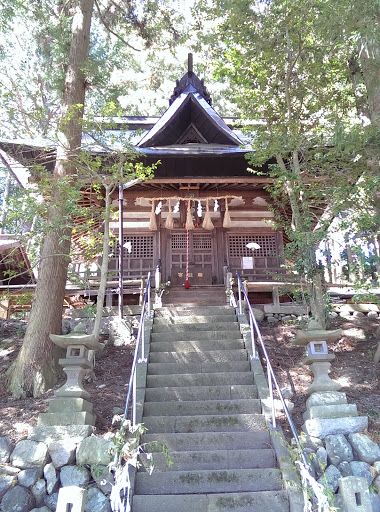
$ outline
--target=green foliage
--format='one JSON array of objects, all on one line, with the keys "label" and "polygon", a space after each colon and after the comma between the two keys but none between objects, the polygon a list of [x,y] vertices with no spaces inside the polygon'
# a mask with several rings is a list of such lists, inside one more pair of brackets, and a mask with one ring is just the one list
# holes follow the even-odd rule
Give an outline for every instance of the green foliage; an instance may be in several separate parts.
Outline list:
[{"label": "green foliage", "polygon": [[[143,424],[138,424],[133,426],[130,420],[121,418],[120,416],[115,416],[112,422],[121,421],[121,427],[111,438],[113,445],[109,453],[113,456],[113,461],[110,466],[114,468],[117,461],[117,466],[130,459],[137,459],[137,456],[141,453],[149,454],[155,452],[162,452],[164,455],[169,467],[173,464],[168,451],[167,446],[163,443],[158,442],[146,443],[141,444],[140,441],[141,436],[146,433],[147,430]],[[152,457],[148,457],[151,470],[153,470],[154,465]]]}]

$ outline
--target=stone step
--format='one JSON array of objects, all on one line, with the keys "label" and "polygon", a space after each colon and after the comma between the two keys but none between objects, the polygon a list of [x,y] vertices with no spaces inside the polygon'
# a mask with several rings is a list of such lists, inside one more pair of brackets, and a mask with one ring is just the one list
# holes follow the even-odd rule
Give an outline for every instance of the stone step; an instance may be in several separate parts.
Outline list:
[{"label": "stone step", "polygon": [[178,306],[166,307],[160,308],[155,310],[155,318],[163,318],[193,316],[210,316],[221,315],[225,316],[227,315],[236,318],[235,309],[229,306],[217,305],[219,306]]},{"label": "stone step", "polygon": [[275,467],[276,463],[273,449],[269,448],[257,450],[252,449],[244,450],[182,451],[169,453],[172,465],[168,466],[168,461],[163,453],[154,453],[151,461],[145,454],[140,456],[140,462],[141,466],[138,471],[150,471],[152,461],[155,471],[163,472],[174,471],[209,470],[240,469],[250,469]]},{"label": "stone step", "polygon": [[221,323],[236,322],[236,316],[234,310],[231,314],[215,315],[181,316],[155,317],[153,323],[154,328],[159,325],[179,325],[211,323]]},{"label": "stone step", "polygon": [[236,333],[240,333],[239,324],[236,322],[228,321],[230,322],[213,323],[209,322],[201,323],[177,324],[153,324],[153,333],[177,333],[179,337],[184,333],[190,332],[195,333],[207,331],[215,332],[216,331],[227,331]]},{"label": "stone step", "polygon": [[220,350],[226,350],[231,351],[236,350],[240,350],[244,348],[243,339],[237,339],[236,340],[226,339],[220,340],[216,339],[205,339],[207,340],[193,341],[170,341],[172,342],[156,341],[151,343],[150,352],[198,352]]},{"label": "stone step", "polygon": [[135,494],[188,494],[234,492],[247,492],[273,490],[281,490],[281,475],[279,469],[267,468],[261,468],[259,469],[239,469],[215,471],[211,470],[189,471],[158,472],[150,474],[145,472],[137,473],[135,483]]},{"label": "stone step", "polygon": [[175,387],[177,386],[167,387],[147,388],[145,392],[145,402],[154,401],[152,402],[181,401],[210,400],[248,399],[258,398],[256,385],[250,385],[230,385],[208,386],[203,386],[199,385],[195,386]]},{"label": "stone step", "polygon": [[228,330],[222,330],[218,331],[216,330],[198,331],[191,329],[187,329],[181,332],[151,332],[151,339],[152,345],[154,342],[171,341],[181,341],[218,340],[235,339],[240,338],[240,332],[236,326],[232,331]]},{"label": "stone step", "polygon": [[180,433],[203,432],[242,432],[264,430],[267,426],[264,416],[260,414],[231,414],[229,415],[205,415],[183,416],[144,416],[142,422],[149,433]]},{"label": "stone step", "polygon": [[166,402],[147,402],[144,406],[144,416],[181,416],[204,415],[218,415],[241,414],[261,414],[261,401],[258,399],[236,399],[234,400],[215,400]]},{"label": "stone step", "polygon": [[270,435],[267,429],[253,432],[217,432],[185,433],[172,433],[144,434],[141,439],[142,444],[149,444],[149,451],[160,450],[160,444],[164,443],[168,449],[169,453],[183,451],[204,451],[227,450],[258,450],[267,449],[271,447]]},{"label": "stone step", "polygon": [[289,512],[289,506],[288,497],[286,491],[264,491],[260,492],[219,493],[211,494],[203,494],[191,495],[187,494],[177,495],[135,495],[133,499],[133,512],[225,512],[257,512],[261,511],[276,512]]},{"label": "stone step", "polygon": [[244,361],[209,362],[185,363],[187,362],[153,363],[151,361],[148,365],[148,375],[164,375],[166,374],[171,375],[175,374],[204,373],[233,372],[250,372],[250,362],[246,360]]},{"label": "stone step", "polygon": [[[164,375],[147,375],[147,388],[177,387],[200,386],[216,386],[225,385],[226,381],[227,381],[225,373],[200,373],[196,374]],[[229,372],[228,377],[228,384],[231,385],[237,384],[238,385],[242,385],[246,384],[250,385],[254,384],[252,372]]]},{"label": "stone step", "polygon": [[183,352],[151,352],[149,356],[149,362],[154,364],[159,363],[164,363],[168,364],[175,363],[198,363],[209,362],[220,363],[232,361],[247,361],[247,351],[243,349],[233,350],[217,350],[213,351],[211,350],[200,352],[193,351]]}]

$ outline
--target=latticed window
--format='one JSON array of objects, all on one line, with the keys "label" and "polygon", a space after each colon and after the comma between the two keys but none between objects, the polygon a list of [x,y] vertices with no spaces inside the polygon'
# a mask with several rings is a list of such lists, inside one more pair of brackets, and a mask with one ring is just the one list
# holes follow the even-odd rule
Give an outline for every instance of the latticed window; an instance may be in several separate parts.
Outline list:
[{"label": "latticed window", "polygon": [[171,240],[172,248],[173,249],[186,249],[187,245],[187,243],[186,234],[172,234]]},{"label": "latticed window", "polygon": [[[229,237],[229,255],[233,258],[252,257],[256,258],[263,257],[277,257],[278,253],[275,235],[235,235]],[[257,243],[261,248],[253,250],[246,246],[250,243]]]},{"label": "latticed window", "polygon": [[194,234],[193,239],[193,245],[194,249],[211,249],[211,236],[208,234]]},{"label": "latticed window", "polygon": [[[123,258],[139,258],[143,259],[148,258],[153,258],[154,250],[153,235],[139,236],[133,236],[127,235],[123,237]],[[111,245],[110,249],[110,253],[111,257],[117,258],[119,253],[119,242],[115,240],[115,242]],[[127,245],[130,247],[130,251],[127,249],[129,248],[124,246]]]}]

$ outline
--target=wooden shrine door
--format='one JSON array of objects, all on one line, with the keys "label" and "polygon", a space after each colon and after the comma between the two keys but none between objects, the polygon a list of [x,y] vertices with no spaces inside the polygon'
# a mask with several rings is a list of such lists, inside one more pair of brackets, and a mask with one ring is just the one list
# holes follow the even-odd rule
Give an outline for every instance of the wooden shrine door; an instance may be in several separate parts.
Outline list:
[{"label": "wooden shrine door", "polygon": [[189,258],[189,281],[190,285],[212,285],[213,253],[213,241],[210,231],[204,231],[192,230],[188,232],[189,240],[189,247],[187,251],[187,234],[185,230],[180,231],[172,231],[170,236],[171,266],[171,281],[173,286],[180,286],[184,284],[186,279],[186,266],[187,258]]}]

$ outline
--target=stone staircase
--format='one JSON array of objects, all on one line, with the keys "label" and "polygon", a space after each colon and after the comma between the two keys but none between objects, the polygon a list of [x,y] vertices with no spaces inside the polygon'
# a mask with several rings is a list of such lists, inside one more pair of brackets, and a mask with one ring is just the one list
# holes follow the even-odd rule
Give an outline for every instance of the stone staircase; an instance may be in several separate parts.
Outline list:
[{"label": "stone staircase", "polygon": [[248,357],[239,328],[234,309],[227,306],[207,306],[199,307],[183,306],[160,309],[156,311],[152,330],[143,415],[143,422],[149,431],[142,438],[143,443],[165,442],[174,465],[169,467],[162,453],[154,453],[154,471],[150,475],[146,456],[141,457],[141,466],[136,474],[132,511],[137,512],[262,512],[289,512],[288,493],[282,489],[281,474],[277,466],[269,432],[263,415]]}]

